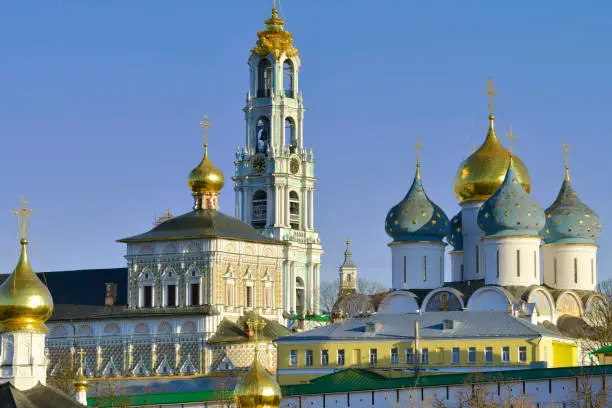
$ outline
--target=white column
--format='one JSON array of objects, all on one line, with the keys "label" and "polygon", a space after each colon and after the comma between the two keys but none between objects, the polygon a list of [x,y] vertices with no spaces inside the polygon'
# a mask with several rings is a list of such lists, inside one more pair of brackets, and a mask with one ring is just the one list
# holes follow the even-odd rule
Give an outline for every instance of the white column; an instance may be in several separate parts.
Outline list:
[{"label": "white column", "polygon": [[303,189],[301,193],[301,201],[300,218],[301,229],[304,230],[308,230],[309,206],[308,193],[308,189]]},{"label": "white column", "polygon": [[296,310],[296,296],[295,275],[295,266],[293,260],[290,264],[290,291],[291,306],[290,308],[295,314]]},{"label": "white column", "polygon": [[311,189],[310,192],[310,201],[309,205],[310,213],[310,225],[313,230],[314,228],[314,189]]},{"label": "white column", "polygon": [[240,208],[240,193],[238,188],[235,188],[235,218],[240,219],[241,215]]},{"label": "white column", "polygon": [[319,298],[320,292],[320,271],[319,264],[315,264],[314,269],[314,313],[319,315],[320,311],[320,302]]},{"label": "white column", "polygon": [[46,385],[48,360],[45,354],[45,334],[41,333],[17,332],[5,332],[0,335],[1,348],[0,357],[3,367],[0,373],[0,383],[10,381],[14,387],[22,391],[30,389],[40,383]]},{"label": "white column", "polygon": [[[464,279],[468,280],[483,279],[485,275],[484,266],[484,254],[481,245],[481,239],[484,235],[477,222],[477,218],[478,212],[483,203],[481,200],[480,202],[471,202],[461,205],[464,256]],[[475,264],[478,258],[479,265]]]},{"label": "white column", "polygon": [[266,227],[270,227],[272,224],[271,217],[272,219],[272,210],[271,208],[273,204],[272,193],[272,186],[267,184],[266,189],[267,199],[266,204],[267,208],[266,209]]}]

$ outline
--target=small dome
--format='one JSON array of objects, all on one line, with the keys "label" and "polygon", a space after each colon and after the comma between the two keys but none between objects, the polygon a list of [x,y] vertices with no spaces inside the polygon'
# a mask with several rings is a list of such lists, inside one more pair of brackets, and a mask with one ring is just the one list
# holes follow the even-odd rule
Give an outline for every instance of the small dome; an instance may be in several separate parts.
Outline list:
[{"label": "small dome", "polygon": [[[465,160],[461,163],[454,181],[454,188],[456,196],[461,203],[473,201],[485,201],[496,192],[502,183],[509,165],[509,153],[497,138],[494,128],[494,115],[489,115],[489,129],[484,143]],[[527,168],[519,158],[514,156],[514,168],[520,182],[525,190],[529,193],[531,182]]]},{"label": "small dome", "polygon": [[188,178],[188,184],[194,195],[213,194],[218,194],[224,185],[224,175],[210,160],[208,154],[208,145],[206,143],[205,148],[204,156],[200,164],[191,171]]},{"label": "small dome", "polygon": [[478,224],[487,236],[522,235],[538,236],[545,223],[544,212],[534,199],[527,192],[519,181],[514,166],[514,159],[512,158],[501,187],[483,204],[478,213]]},{"label": "small dome", "polygon": [[572,186],[569,176],[569,172],[566,167],[566,174],[560,190],[555,200],[550,207],[545,210],[546,218],[545,227],[541,233],[546,243],[593,243],[599,236],[601,232],[601,227],[598,215],[585,204],[581,202]]},{"label": "small dome", "polygon": [[47,333],[48,331],[44,324],[51,315],[53,308],[53,303],[51,295],[47,287],[39,279],[33,271],[29,263],[27,253],[27,239],[21,238],[21,254],[18,263],[13,272],[3,283],[0,287],[0,332],[17,331],[23,331],[39,333]]},{"label": "small dome", "polygon": [[442,209],[430,200],[423,189],[420,172],[420,165],[417,163],[415,178],[405,198],[392,208],[388,213],[385,223],[385,230],[390,237],[396,242],[436,241],[441,242],[448,235],[449,229],[449,222],[447,216]]},{"label": "small dome", "polygon": [[463,242],[462,219],[462,215],[460,210],[451,220],[450,223],[450,230],[447,239],[449,243],[453,248],[453,250],[458,251],[463,251]]},{"label": "small dome", "polygon": [[[239,380],[234,390],[234,398],[239,408],[258,408],[262,407],[271,408],[280,406],[281,390],[274,376],[269,373],[261,364],[258,358],[256,357],[248,373]],[[257,347],[255,353],[257,356]]]}]

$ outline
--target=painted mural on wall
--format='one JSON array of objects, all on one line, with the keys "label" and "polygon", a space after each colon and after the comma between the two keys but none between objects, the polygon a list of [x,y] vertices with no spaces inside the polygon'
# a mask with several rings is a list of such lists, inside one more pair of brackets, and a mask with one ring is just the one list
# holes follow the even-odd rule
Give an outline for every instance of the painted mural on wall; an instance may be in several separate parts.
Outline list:
[{"label": "painted mural on wall", "polygon": [[557,313],[558,317],[565,315],[577,317],[581,317],[580,307],[576,298],[572,294],[566,293],[561,295],[557,302]]},{"label": "painted mural on wall", "polygon": [[429,300],[426,306],[426,311],[456,311],[461,310],[461,303],[459,299],[456,295],[451,292],[446,291],[442,291],[433,295]]},{"label": "painted mural on wall", "polygon": [[547,316],[552,318],[552,308],[550,303],[546,295],[541,291],[535,291],[533,298],[533,303],[535,303],[536,309],[540,316]]}]

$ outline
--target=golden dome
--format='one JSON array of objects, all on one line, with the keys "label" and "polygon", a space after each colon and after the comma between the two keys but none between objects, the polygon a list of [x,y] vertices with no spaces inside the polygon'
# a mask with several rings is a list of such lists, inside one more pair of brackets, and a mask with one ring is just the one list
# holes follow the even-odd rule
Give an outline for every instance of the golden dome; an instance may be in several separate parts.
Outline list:
[{"label": "golden dome", "polygon": [[[501,185],[505,177],[510,162],[510,154],[500,142],[495,134],[494,125],[494,117],[491,113],[489,117],[490,126],[484,143],[465,160],[461,163],[454,181],[454,189],[456,196],[461,203],[473,201],[484,201],[494,194]],[[525,165],[517,156],[513,154],[513,165],[519,180],[525,190],[529,193],[531,183],[529,174]]]},{"label": "golden dome", "polygon": [[257,347],[255,353],[256,356],[249,372],[239,380],[234,390],[234,398],[238,408],[275,408],[280,405],[281,395],[281,390],[274,376],[271,374],[262,366],[257,357]]},{"label": "golden dome", "polygon": [[188,178],[188,184],[194,195],[211,194],[218,194],[224,185],[224,176],[220,169],[217,168],[210,160],[208,156],[208,145],[205,143],[205,149],[204,156],[200,164],[191,171]]},{"label": "golden dome", "polygon": [[21,254],[18,263],[10,277],[0,286],[0,332],[17,331],[23,331],[41,333],[46,333],[49,331],[44,324],[51,315],[53,308],[53,303],[51,295],[47,287],[39,279],[33,271],[29,263],[27,253],[27,239],[21,238]]}]

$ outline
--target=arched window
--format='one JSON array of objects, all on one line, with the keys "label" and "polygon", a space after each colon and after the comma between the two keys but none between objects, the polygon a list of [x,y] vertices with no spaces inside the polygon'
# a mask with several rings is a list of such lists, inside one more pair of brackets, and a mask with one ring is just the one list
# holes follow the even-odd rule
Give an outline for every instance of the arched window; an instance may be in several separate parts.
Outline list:
[{"label": "arched window", "polygon": [[283,84],[284,92],[285,96],[292,98],[294,97],[293,81],[294,73],[294,68],[293,64],[291,60],[288,59],[284,61],[283,68]]},{"label": "arched window", "polygon": [[259,190],[254,193],[252,201],[252,226],[256,228],[265,228],[267,220],[267,196],[266,192],[262,190]]},{"label": "arched window", "polygon": [[255,132],[256,132],[256,152],[261,153],[267,153],[267,147],[269,143],[270,127],[269,120],[266,116],[262,116],[257,120]]},{"label": "arched window", "polygon": [[297,139],[295,129],[295,124],[294,120],[290,117],[285,119],[285,145],[288,145],[291,153],[295,153],[297,145]]},{"label": "arched window", "polygon": [[302,278],[298,277],[296,277],[296,290],[295,288],[296,294],[296,312],[297,314],[301,314],[304,312],[305,308],[305,291],[304,282]]},{"label": "arched window", "polygon": [[296,230],[300,228],[300,203],[298,193],[295,191],[291,191],[289,194],[289,202],[290,218],[290,222],[291,228]]},{"label": "arched window", "polygon": [[270,97],[271,93],[272,83],[272,71],[270,61],[264,58],[260,62],[258,65],[258,82],[257,97]]}]

